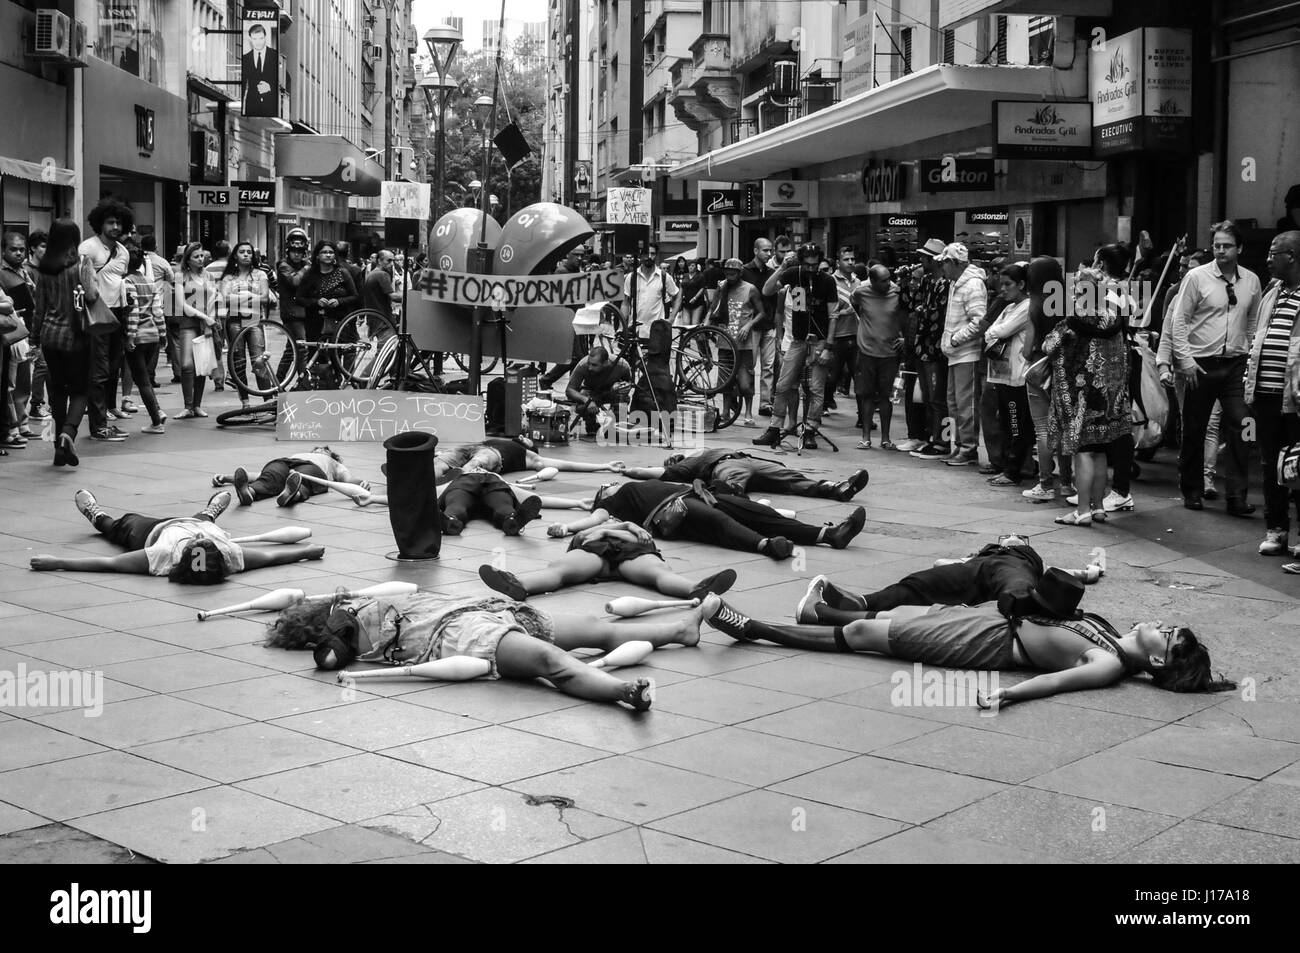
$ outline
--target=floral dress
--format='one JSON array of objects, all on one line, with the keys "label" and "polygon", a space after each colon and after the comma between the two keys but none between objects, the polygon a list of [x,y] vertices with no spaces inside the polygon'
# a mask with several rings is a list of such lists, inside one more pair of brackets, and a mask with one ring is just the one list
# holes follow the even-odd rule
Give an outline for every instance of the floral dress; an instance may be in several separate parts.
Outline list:
[{"label": "floral dress", "polygon": [[1131,432],[1131,406],[1128,382],[1128,350],[1123,317],[1114,309],[1093,309],[1060,322],[1044,340],[1043,351],[1051,358],[1049,440],[1061,453],[1071,454],[1105,446]]}]

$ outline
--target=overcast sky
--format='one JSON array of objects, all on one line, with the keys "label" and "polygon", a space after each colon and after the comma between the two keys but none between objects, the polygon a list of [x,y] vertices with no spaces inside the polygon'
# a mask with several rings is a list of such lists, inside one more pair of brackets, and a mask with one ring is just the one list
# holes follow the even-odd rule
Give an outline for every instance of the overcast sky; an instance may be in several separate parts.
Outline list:
[{"label": "overcast sky", "polygon": [[[460,16],[464,18],[464,47],[467,51],[480,49],[482,45],[482,20],[487,19],[497,19],[500,12],[500,0],[480,0],[472,4],[463,0],[413,0],[413,19],[421,36],[429,28],[442,22],[444,16]],[[531,22],[546,20],[547,0],[505,0],[506,18]]]}]

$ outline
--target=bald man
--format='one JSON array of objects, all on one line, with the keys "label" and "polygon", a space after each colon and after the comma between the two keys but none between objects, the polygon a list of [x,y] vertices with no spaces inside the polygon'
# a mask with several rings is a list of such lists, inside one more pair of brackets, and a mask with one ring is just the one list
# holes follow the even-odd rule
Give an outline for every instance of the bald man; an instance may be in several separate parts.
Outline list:
[{"label": "bald man", "polygon": [[859,285],[853,293],[853,305],[858,315],[857,336],[858,356],[855,386],[861,416],[862,438],[858,445],[859,449],[872,449],[870,431],[873,414],[879,409],[881,432],[881,448],[887,450],[897,449],[890,437],[892,414],[891,394],[894,381],[898,375],[903,347],[904,310],[899,287],[892,280],[890,271],[884,265],[876,264],[868,269],[868,281]]}]

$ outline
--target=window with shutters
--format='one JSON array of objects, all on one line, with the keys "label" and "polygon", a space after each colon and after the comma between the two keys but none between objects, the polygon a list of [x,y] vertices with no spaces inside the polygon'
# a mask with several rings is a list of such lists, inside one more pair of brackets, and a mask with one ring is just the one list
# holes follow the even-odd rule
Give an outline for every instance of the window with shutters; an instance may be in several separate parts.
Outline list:
[{"label": "window with shutters", "polygon": [[943,32],[943,39],[942,62],[946,64],[953,64],[955,61],[955,29],[945,29]]}]

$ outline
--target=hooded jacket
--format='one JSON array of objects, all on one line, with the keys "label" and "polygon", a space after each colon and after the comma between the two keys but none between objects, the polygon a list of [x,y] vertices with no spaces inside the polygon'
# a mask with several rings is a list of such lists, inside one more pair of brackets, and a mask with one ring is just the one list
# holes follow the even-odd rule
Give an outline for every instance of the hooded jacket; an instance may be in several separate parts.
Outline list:
[{"label": "hooded jacket", "polygon": [[941,348],[950,365],[980,361],[982,354],[981,326],[987,312],[988,294],[984,273],[976,266],[969,263],[962,274],[951,284]]},{"label": "hooded jacket", "polygon": [[858,315],[857,328],[857,344],[859,352],[867,356],[880,358],[897,357],[899,352],[895,349],[894,344],[902,334],[904,313],[899,286],[891,281],[887,290],[883,293],[876,290],[869,280],[860,283],[852,293],[852,304]]}]

